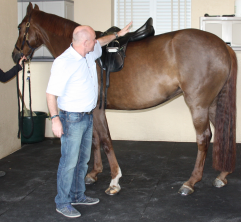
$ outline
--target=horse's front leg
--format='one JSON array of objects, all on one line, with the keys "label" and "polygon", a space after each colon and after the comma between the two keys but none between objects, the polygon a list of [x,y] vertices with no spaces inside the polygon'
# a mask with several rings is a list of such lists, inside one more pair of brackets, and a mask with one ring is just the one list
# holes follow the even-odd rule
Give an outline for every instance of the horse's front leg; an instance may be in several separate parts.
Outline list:
[{"label": "horse's front leg", "polygon": [[107,156],[109,163],[111,171],[111,175],[112,179],[108,189],[105,192],[110,195],[112,195],[117,194],[120,190],[121,188],[119,184],[119,179],[122,175],[121,170],[118,164],[113,148],[111,139],[107,122],[105,114],[105,112],[102,108],[101,111],[98,107],[95,109],[93,114],[94,122],[93,142],[92,147],[94,151],[94,167],[90,173],[89,172],[85,179],[91,183],[97,181],[97,177],[98,173],[102,172],[103,167],[102,165],[100,148],[102,146]]},{"label": "horse's front leg", "polygon": [[100,144],[99,136],[97,131],[94,126],[93,129],[93,134],[92,147],[94,159],[94,165],[92,170],[86,175],[85,180],[85,184],[92,184],[96,182],[97,180],[97,175],[102,172],[103,168],[102,161],[101,157]]},{"label": "horse's front leg", "polygon": [[[110,135],[108,129],[108,132],[102,135],[101,139],[103,146],[103,148],[107,156],[109,163],[111,171],[111,175],[112,179],[108,189],[104,192],[109,195],[114,195],[118,193],[121,189],[120,185],[119,184],[119,180],[122,175],[121,170],[118,164],[114,151]],[[107,130],[108,128],[107,121],[105,127]]]},{"label": "horse's front leg", "polygon": [[194,192],[194,185],[202,179],[204,165],[207,153],[211,138],[212,134],[211,133],[208,116],[208,112],[201,112],[203,113],[193,111],[192,114],[194,126],[196,130],[198,150],[197,157],[194,169],[188,181],[186,181],[180,189],[179,192],[182,195],[188,195]]}]

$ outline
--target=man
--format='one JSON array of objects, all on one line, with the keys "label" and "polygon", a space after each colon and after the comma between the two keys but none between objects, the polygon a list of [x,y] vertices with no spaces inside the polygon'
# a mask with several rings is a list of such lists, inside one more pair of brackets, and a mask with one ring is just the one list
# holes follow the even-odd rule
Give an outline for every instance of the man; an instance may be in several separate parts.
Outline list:
[{"label": "man", "polygon": [[[46,93],[48,106],[51,115],[52,123],[52,131],[56,136],[61,138],[61,156],[58,169],[57,178],[57,195],[55,199],[56,205],[56,211],[67,217],[74,218],[82,215],[71,205],[91,205],[99,203],[99,199],[85,196],[85,183],[84,179],[88,168],[87,164],[90,158],[92,139],[93,121],[92,110],[96,107],[98,95],[98,81],[95,60],[100,57],[102,52],[101,47],[107,44],[119,36],[123,36],[128,32],[132,22],[127,25],[127,26],[117,33],[100,38],[96,41],[96,36],[94,30],[88,26],[79,26],[74,30],[73,35],[72,43],[70,47],[54,61],[51,71],[51,74]],[[58,115],[57,102],[60,111]],[[56,96],[59,97],[56,102]]]}]

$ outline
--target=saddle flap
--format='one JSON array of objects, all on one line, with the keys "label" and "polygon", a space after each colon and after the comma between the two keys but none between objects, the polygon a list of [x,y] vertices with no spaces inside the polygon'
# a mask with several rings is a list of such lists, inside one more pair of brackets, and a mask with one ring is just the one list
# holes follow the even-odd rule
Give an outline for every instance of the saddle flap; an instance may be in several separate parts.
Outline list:
[{"label": "saddle flap", "polygon": [[122,48],[121,49],[118,40],[114,40],[116,41],[112,41],[106,48],[106,51],[102,53],[105,53],[105,63],[106,70],[108,70],[108,72],[116,72],[120,71],[123,67],[124,62],[125,52],[126,46],[122,46]]}]

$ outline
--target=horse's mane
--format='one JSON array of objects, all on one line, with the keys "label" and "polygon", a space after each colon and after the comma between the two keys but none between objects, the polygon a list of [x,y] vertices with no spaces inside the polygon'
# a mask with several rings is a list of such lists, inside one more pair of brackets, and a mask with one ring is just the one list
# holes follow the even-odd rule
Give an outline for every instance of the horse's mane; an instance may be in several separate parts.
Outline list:
[{"label": "horse's mane", "polygon": [[34,14],[32,14],[33,18],[34,18],[39,21],[38,22],[41,27],[44,27],[45,30],[53,33],[59,36],[67,37],[68,38],[72,38],[73,31],[79,24],[70,20],[69,20],[53,14],[46,13],[42,11],[37,10],[33,10]]}]

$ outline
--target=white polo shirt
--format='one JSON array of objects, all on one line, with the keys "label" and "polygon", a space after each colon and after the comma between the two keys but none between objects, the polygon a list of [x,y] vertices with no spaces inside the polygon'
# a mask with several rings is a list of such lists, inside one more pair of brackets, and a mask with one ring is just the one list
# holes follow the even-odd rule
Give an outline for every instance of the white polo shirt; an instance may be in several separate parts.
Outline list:
[{"label": "white polo shirt", "polygon": [[67,50],[54,60],[51,71],[51,74],[46,92],[53,95],[58,96],[57,102],[60,109],[70,112],[88,112],[95,108],[97,103],[98,95],[98,82],[96,66],[95,60],[101,56],[102,50],[99,42],[97,41],[94,48],[94,51],[87,54],[86,57],[82,57],[71,45]]}]

